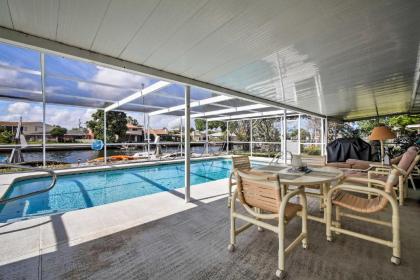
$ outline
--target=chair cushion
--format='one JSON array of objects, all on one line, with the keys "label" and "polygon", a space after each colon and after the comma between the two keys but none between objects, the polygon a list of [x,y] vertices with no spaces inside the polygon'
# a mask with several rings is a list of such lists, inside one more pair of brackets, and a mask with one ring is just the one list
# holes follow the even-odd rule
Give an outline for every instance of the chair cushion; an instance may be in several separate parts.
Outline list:
[{"label": "chair cushion", "polygon": [[[295,217],[298,212],[302,210],[302,205],[289,202],[288,202],[285,209],[285,217],[286,221],[290,221],[293,217]],[[273,209],[269,209],[259,208],[267,212],[272,213],[278,213],[278,209],[277,208],[274,212]]]},{"label": "chair cushion", "polygon": [[399,163],[398,162],[398,167],[406,171],[407,171],[417,155],[417,148],[413,147],[410,147],[402,156],[402,157]]},{"label": "chair cushion", "polygon": [[377,212],[383,209],[387,204],[387,200],[379,196],[370,199],[356,195],[350,192],[341,190],[336,192],[333,198],[332,203],[337,206],[338,206],[358,212],[363,213],[372,213]]},{"label": "chair cushion", "polygon": [[347,163],[351,165],[351,168],[356,169],[367,169],[369,168],[369,164],[373,162],[368,161],[353,159],[347,159],[346,162]]},{"label": "chair cushion", "polygon": [[400,161],[403,155],[404,154],[400,155],[391,159],[390,162],[392,164],[398,164]]},{"label": "chair cushion", "polygon": [[298,212],[302,210],[302,206],[300,204],[290,203],[291,202],[287,203],[285,211],[285,215],[286,221],[290,221],[293,217],[295,217]]},{"label": "chair cushion", "polygon": [[[344,172],[346,182],[347,181],[351,181],[351,178],[368,178],[368,173],[359,171],[348,170]],[[385,182],[387,181],[388,177],[388,175],[380,174],[373,174],[375,173],[371,174],[371,179],[379,180]]]},{"label": "chair cushion", "polygon": [[351,164],[350,164],[343,162],[330,162],[325,165],[338,168],[351,168]]}]

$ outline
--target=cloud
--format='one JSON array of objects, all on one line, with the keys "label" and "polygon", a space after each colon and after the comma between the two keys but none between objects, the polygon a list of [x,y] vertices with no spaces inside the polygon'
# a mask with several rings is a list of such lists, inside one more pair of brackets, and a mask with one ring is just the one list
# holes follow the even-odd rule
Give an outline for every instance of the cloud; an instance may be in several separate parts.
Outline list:
[{"label": "cloud", "polygon": [[[20,88],[32,90],[40,90],[40,81],[39,76],[32,75],[28,74],[24,74],[17,71],[8,69],[0,68],[0,85],[7,87],[16,88]],[[0,64],[7,66],[11,65],[6,62],[0,60]]]},{"label": "cloud", "polygon": [[[90,80],[96,82],[116,85],[134,89],[140,89],[142,83],[146,86],[150,83],[150,79],[145,77],[129,73],[99,66],[96,66],[97,71]],[[132,90],[116,89],[116,88],[97,85],[80,82],[78,82],[78,89],[85,90],[91,92],[97,97],[101,97],[105,99],[113,99],[117,100],[126,97],[129,93],[134,91]]]},{"label": "cloud", "polygon": [[29,111],[29,110],[31,106],[29,103],[20,102],[16,102],[8,106],[8,112],[12,114],[17,114],[19,115],[24,114]]},{"label": "cloud", "polygon": [[8,103],[7,110],[0,117],[1,120],[10,121],[18,121],[22,116],[23,121],[42,121],[42,107],[39,105],[32,104],[23,102],[5,102],[6,104]]},{"label": "cloud", "polygon": [[[78,127],[80,119],[82,126],[85,126],[86,121],[90,120],[92,113],[97,111],[94,109],[51,105],[47,105],[46,112],[46,123],[52,125],[58,125],[69,129]],[[42,122],[42,106],[37,104],[21,102],[8,102],[7,108],[6,112],[0,115],[0,120],[9,121],[18,121],[21,116],[23,121],[33,121]]]}]

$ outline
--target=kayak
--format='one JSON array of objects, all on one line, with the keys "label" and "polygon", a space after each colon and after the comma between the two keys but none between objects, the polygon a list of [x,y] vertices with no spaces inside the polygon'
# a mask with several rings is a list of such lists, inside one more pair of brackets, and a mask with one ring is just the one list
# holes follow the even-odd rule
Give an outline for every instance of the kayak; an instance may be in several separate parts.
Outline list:
[{"label": "kayak", "polygon": [[[116,155],[112,156],[108,156],[107,159],[109,161],[119,161],[134,160],[139,158],[137,157],[136,157],[125,155]],[[104,157],[100,157],[89,161],[90,162],[95,162],[104,161]]]}]

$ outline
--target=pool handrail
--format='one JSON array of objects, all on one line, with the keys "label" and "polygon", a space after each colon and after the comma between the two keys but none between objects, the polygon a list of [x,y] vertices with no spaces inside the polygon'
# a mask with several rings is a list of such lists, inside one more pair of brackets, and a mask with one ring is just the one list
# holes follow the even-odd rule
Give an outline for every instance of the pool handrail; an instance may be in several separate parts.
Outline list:
[{"label": "pool handrail", "polygon": [[[4,204],[13,201],[27,197],[50,191],[55,185],[57,180],[57,176],[56,172],[51,169],[32,167],[22,165],[14,164],[0,164],[0,168],[7,167],[26,169],[34,171],[43,172],[45,172],[51,175],[52,179],[52,181],[48,188],[36,191],[21,195],[9,198],[3,199],[1,196],[0,200],[0,204]],[[6,190],[5,195],[7,192]]]}]

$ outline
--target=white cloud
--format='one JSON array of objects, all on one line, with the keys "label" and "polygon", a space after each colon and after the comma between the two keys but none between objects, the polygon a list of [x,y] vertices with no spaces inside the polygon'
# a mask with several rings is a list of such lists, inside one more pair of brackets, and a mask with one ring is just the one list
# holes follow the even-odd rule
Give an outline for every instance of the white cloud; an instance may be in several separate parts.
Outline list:
[{"label": "white cloud", "polygon": [[18,121],[22,116],[23,121],[42,121],[42,107],[39,105],[32,104],[23,102],[13,102],[8,105],[7,110],[4,115],[1,116],[1,120],[10,121]]},{"label": "white cloud", "polygon": [[[96,82],[111,84],[125,87],[129,88],[140,89],[143,82],[146,86],[149,82],[148,78],[125,72],[99,66],[96,66],[98,72],[89,80]],[[123,90],[110,87],[102,86],[91,84],[79,82],[77,88],[91,92],[97,97],[101,97],[106,99],[123,98],[129,90]]]},{"label": "white cloud", "polygon": [[68,128],[68,129],[75,128],[79,126],[79,121],[84,128],[86,121],[91,120],[91,115],[96,111],[95,109],[63,106],[47,105],[46,116],[46,123],[53,125],[57,125]]},{"label": "white cloud", "polygon": [[[72,107],[61,106],[51,105],[47,105],[46,116],[46,123],[52,125],[58,125],[70,129],[78,126],[80,120],[82,126],[85,126],[86,121],[90,120],[91,114],[95,112],[95,109]],[[0,115],[0,120],[9,121],[18,121],[21,116],[23,121],[42,121],[42,106],[37,104],[21,102],[16,102],[8,104],[5,114]]]},{"label": "white cloud", "polygon": [[16,114],[21,115],[26,113],[30,109],[31,105],[28,103],[21,102],[17,102],[8,106],[8,112],[12,114]]},{"label": "white cloud", "polygon": [[[69,129],[78,127],[79,121],[84,128],[86,121],[90,120],[92,114],[96,112],[96,109],[88,108],[53,105],[47,104],[46,113],[46,123],[50,125],[58,125]],[[0,120],[9,121],[18,121],[21,116],[23,121],[35,121],[42,122],[42,106],[34,103],[18,102],[6,102],[8,103],[6,111],[0,114]],[[150,128],[178,128],[179,126],[180,118],[178,117],[161,115],[157,117],[151,117],[150,122]],[[138,120],[140,124],[143,124],[143,113],[135,112],[125,112],[129,115]]]},{"label": "white cloud", "polygon": [[[34,79],[31,79],[26,76],[23,75],[17,71],[8,69],[0,68],[0,85],[8,87],[16,88],[20,88],[32,90],[39,90],[40,86],[40,80],[34,77]],[[1,64],[4,65],[8,66],[11,65],[3,61],[0,61]]]}]

